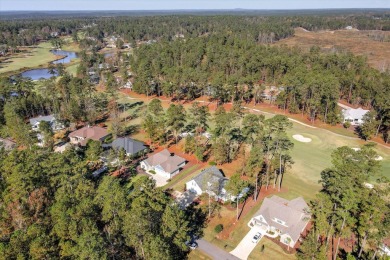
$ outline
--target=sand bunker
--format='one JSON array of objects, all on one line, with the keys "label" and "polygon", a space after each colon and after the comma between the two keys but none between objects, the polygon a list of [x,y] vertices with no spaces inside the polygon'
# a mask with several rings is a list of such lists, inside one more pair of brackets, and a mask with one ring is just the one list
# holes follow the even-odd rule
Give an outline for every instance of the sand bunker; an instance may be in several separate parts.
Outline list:
[{"label": "sand bunker", "polygon": [[298,134],[294,135],[293,134],[293,138],[298,141],[302,142],[307,143],[311,142],[313,140],[310,138],[308,138]]}]

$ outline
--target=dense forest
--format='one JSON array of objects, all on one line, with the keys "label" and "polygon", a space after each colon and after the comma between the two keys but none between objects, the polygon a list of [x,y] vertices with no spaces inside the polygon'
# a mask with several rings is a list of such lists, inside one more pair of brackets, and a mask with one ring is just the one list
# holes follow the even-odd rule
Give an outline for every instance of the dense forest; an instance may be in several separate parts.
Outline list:
[{"label": "dense forest", "polygon": [[63,17],[59,18],[51,17],[37,19],[5,20],[0,20],[0,44],[4,44],[12,48],[17,48],[17,46],[34,45],[40,40],[47,40],[54,36],[50,33],[57,33],[61,35],[70,35],[80,29],[84,30],[87,36],[101,40],[106,35],[118,35],[128,42],[142,41],[162,39],[170,40],[179,34],[183,34],[186,38],[204,36],[212,34],[223,35],[232,35],[261,43],[270,43],[293,35],[295,27],[302,27],[309,30],[340,29],[350,26],[363,30],[390,30],[390,18],[383,13],[376,15],[368,14],[316,15],[278,16],[238,15],[219,15],[209,16],[193,15],[189,16],[177,15],[169,15],[138,17],[128,17],[124,16],[114,17]]},{"label": "dense forest", "polygon": [[144,176],[133,182],[131,177],[126,180],[108,176],[98,179],[93,177],[89,168],[94,148],[90,146],[85,153],[72,149],[63,154],[49,153],[42,150],[30,150],[6,152],[0,149],[0,259],[57,259],[61,258],[76,259],[184,259],[189,250],[185,243],[191,235],[200,235],[200,231],[203,227],[204,213],[191,207],[184,211],[178,208],[169,196],[159,189],[155,189],[154,182]]},{"label": "dense forest", "polygon": [[337,105],[338,99],[344,99],[353,104],[373,108],[371,124],[371,128],[363,132],[363,136],[370,136],[374,134],[383,133],[384,139],[388,141],[388,136],[390,116],[389,101],[387,97],[390,92],[390,75],[386,73],[380,73],[376,70],[369,67],[364,58],[345,53],[324,54],[317,48],[313,47],[309,53],[304,52],[298,48],[276,47],[260,45],[242,38],[231,36],[217,35],[171,42],[163,41],[150,45],[144,45],[136,49],[132,58],[132,68],[136,75],[134,87],[135,91],[149,95],[164,95],[178,99],[185,99],[192,100],[204,94],[221,103],[237,101],[259,103],[263,101],[261,95],[267,86],[283,86],[283,90],[278,95],[275,102],[278,106],[292,113],[300,113],[305,114],[313,121],[318,119],[331,124],[340,123],[340,111]]}]

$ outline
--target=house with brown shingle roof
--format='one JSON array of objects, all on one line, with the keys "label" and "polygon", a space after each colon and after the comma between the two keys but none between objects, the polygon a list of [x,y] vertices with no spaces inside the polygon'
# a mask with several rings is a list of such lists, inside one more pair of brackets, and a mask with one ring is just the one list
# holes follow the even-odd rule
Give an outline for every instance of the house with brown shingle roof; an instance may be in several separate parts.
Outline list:
[{"label": "house with brown shingle roof", "polygon": [[290,247],[294,247],[298,241],[302,233],[305,229],[311,217],[308,211],[309,207],[301,196],[290,201],[277,196],[273,196],[264,200],[261,207],[248,224],[251,228],[256,226],[261,228],[264,234],[270,237],[276,237],[280,236],[280,242]]},{"label": "house with brown shingle roof", "polygon": [[77,145],[85,146],[87,142],[89,139],[97,141],[104,141],[109,135],[107,129],[101,127],[95,126],[86,126],[70,133],[69,135],[70,141],[70,143]]},{"label": "house with brown shingle roof", "polygon": [[153,171],[157,174],[168,179],[172,178],[172,177],[178,173],[182,167],[186,164],[186,160],[181,157],[176,155],[172,155],[166,148],[160,152],[156,153],[145,160],[140,162],[141,168],[148,172]]}]

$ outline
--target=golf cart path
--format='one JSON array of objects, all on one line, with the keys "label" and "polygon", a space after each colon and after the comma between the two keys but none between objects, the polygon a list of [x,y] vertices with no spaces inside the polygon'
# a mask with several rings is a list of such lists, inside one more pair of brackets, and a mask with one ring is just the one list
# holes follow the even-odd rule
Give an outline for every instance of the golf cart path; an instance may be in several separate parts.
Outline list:
[{"label": "golf cart path", "polygon": [[262,239],[262,237],[259,239],[257,243],[253,243],[252,240],[255,235],[258,231],[262,233],[260,228],[254,227],[253,227],[240,242],[235,249],[230,252],[233,255],[237,257],[242,260],[246,260],[249,256],[250,254],[256,246],[258,242]]}]

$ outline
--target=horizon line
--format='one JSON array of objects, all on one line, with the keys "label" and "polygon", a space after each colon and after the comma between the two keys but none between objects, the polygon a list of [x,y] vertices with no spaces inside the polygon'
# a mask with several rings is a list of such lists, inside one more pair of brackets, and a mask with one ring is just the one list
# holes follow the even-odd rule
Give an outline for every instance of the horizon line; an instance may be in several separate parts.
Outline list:
[{"label": "horizon line", "polygon": [[192,9],[129,9],[125,10],[115,9],[92,9],[70,10],[61,9],[57,10],[50,10],[46,9],[38,10],[0,10],[0,12],[40,12],[44,11],[55,12],[60,11],[69,12],[92,11],[117,11],[121,12],[132,11],[280,11],[303,10],[372,10],[377,9],[386,10],[390,10],[390,7],[333,7],[326,8],[300,8],[278,9],[255,9],[241,8],[219,9],[204,9],[200,8]]}]

